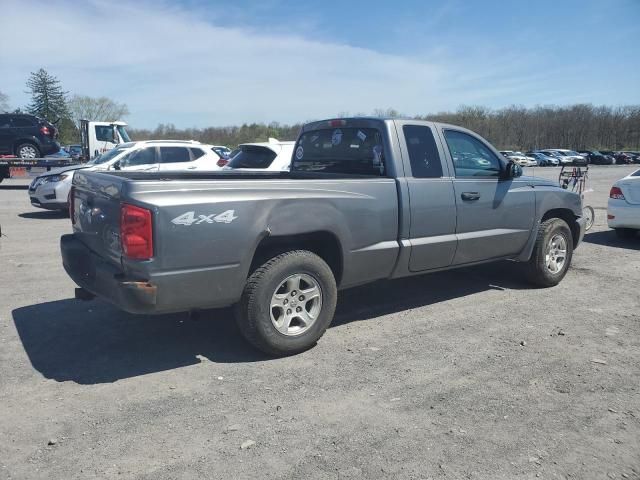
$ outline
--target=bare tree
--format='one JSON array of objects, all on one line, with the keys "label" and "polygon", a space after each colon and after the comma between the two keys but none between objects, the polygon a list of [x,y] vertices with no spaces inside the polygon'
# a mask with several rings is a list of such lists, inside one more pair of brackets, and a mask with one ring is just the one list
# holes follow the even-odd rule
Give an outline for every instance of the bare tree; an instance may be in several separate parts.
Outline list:
[{"label": "bare tree", "polygon": [[129,111],[127,105],[122,103],[118,103],[111,99],[106,97],[100,97],[96,98],[82,95],[74,95],[69,102],[68,105],[73,121],[79,126],[79,120],[84,119],[96,121],[114,121],[119,120],[128,115]]}]

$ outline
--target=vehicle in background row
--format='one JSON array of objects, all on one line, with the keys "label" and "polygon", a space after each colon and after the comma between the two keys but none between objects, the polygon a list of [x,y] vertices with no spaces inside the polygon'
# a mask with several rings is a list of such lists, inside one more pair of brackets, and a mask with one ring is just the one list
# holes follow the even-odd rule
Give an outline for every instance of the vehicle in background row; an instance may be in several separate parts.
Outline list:
[{"label": "vehicle in background row", "polygon": [[114,148],[119,144],[132,142],[125,128],[127,124],[121,121],[107,122],[83,120],[80,120],[80,132],[82,152],[81,157],[83,161],[88,161]]},{"label": "vehicle in background row", "polygon": [[229,147],[225,146],[218,146],[216,145],[211,147],[219,156],[225,158],[229,158],[230,155],[232,151]]},{"label": "vehicle in background row", "polygon": [[73,159],[79,159],[82,155],[82,146],[80,145],[68,145],[65,149]]},{"label": "vehicle in background row", "polygon": [[32,205],[49,210],[66,210],[68,206],[68,196],[75,171],[82,169],[97,171],[117,170],[153,172],[162,171],[213,171],[221,169],[216,164],[220,157],[207,146],[194,141],[160,140],[123,143],[86,163],[52,170],[35,178],[30,185],[28,192]]},{"label": "vehicle in background row", "polygon": [[560,161],[560,165],[567,165],[586,166],[588,163],[585,157],[580,155],[576,152],[571,150],[565,149],[545,149],[539,151],[545,154],[555,156]]},{"label": "vehicle in background row", "polygon": [[640,171],[639,169],[614,183],[611,189],[608,202],[607,217],[608,227],[615,229],[617,235],[622,238],[630,238],[636,236],[640,229]]},{"label": "vehicle in background row", "polygon": [[527,156],[534,158],[539,166],[559,166],[559,160],[555,157],[543,153],[541,152],[531,151],[526,153]]},{"label": "vehicle in background row", "polygon": [[512,151],[499,151],[508,160],[512,160],[516,163],[522,167],[537,166],[538,164],[534,158],[526,156],[524,153],[517,151],[516,152]]},{"label": "vehicle in background row", "polygon": [[[640,154],[639,152],[631,151],[622,151],[618,154],[623,161],[620,163],[625,163],[629,164],[634,163],[640,163]],[[616,159],[618,158],[617,156]]]},{"label": "vehicle in background row", "polygon": [[176,312],[234,305],[240,331],[251,344],[272,355],[293,354],[312,347],[332,322],[337,300],[337,290],[388,278],[397,278],[502,259],[523,261],[526,276],[534,285],[548,287],[559,283],[569,268],[574,250],[583,238],[585,225],[580,197],[543,178],[521,177],[522,167],[505,160],[487,141],[471,131],[455,126],[418,120],[345,118],[314,122],[303,126],[292,155],[290,171],[226,171],[210,173],[159,173],[78,171],[74,176],[70,208],[73,232],[61,238],[62,265],[79,287],[76,296],[84,299],[97,295],[124,310],[136,313]]},{"label": "vehicle in background row", "polygon": [[268,142],[248,143],[239,145],[239,150],[224,168],[236,170],[255,170],[278,171],[288,171],[290,166],[295,142],[291,141],[280,141],[270,137]]},{"label": "vehicle in background row", "polygon": [[60,149],[60,145],[57,140],[58,135],[58,131],[56,127],[47,121],[34,115],[22,114],[0,114],[0,154],[14,155],[20,158],[29,159],[41,158],[47,155],[57,153]]},{"label": "vehicle in background row", "polygon": [[613,158],[605,155],[598,151],[594,150],[595,151],[587,150],[582,150],[578,152],[583,156],[586,157],[589,164],[600,165],[611,165],[615,162]]}]

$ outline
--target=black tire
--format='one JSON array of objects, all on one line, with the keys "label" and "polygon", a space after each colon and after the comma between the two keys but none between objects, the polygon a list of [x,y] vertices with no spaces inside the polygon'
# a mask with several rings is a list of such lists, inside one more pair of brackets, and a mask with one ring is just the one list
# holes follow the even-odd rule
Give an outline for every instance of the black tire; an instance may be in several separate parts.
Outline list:
[{"label": "black tire", "polygon": [[[530,259],[525,266],[525,273],[528,281],[537,286],[542,287],[549,287],[557,285],[564,277],[571,263],[573,251],[573,237],[570,228],[564,220],[557,218],[550,218],[540,224],[532,255]],[[562,267],[558,272],[554,273],[547,267],[546,260],[547,250],[552,238],[559,234],[564,238],[566,245],[566,256],[565,261]]]},{"label": "black tire", "polygon": [[[20,144],[16,147],[15,152],[16,156],[20,158],[41,158],[41,153],[39,148],[35,144],[26,142]],[[35,151],[35,157],[25,156],[27,151]]]},{"label": "black tire", "polygon": [[[335,278],[332,271],[323,259],[311,252],[303,250],[296,250],[280,254],[272,258],[254,271],[247,280],[240,302],[236,306],[236,320],[242,334],[250,344],[268,354],[276,356],[284,356],[299,353],[311,348],[324,333],[333,319],[337,300],[337,290]],[[322,297],[321,309],[316,319],[307,330],[296,336],[286,335],[277,330],[271,319],[271,301],[275,291],[289,276],[298,274],[309,275],[319,284]]]},{"label": "black tire", "polygon": [[637,230],[629,228],[616,228],[615,231],[618,238],[623,239],[630,239],[635,237],[637,233]]}]

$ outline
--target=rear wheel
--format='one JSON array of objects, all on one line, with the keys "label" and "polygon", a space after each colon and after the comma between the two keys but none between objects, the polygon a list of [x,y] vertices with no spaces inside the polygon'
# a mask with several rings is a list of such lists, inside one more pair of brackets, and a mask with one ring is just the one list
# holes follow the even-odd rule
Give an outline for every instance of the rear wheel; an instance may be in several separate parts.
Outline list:
[{"label": "rear wheel", "polygon": [[539,228],[532,255],[525,267],[526,276],[531,283],[541,287],[549,287],[557,285],[564,277],[570,265],[573,251],[573,238],[570,228],[564,220],[557,218],[550,218],[543,222]]},{"label": "rear wheel", "polygon": [[31,159],[34,158],[40,158],[41,156],[40,151],[37,146],[31,143],[24,143],[17,146],[16,151],[16,155],[21,158]]},{"label": "rear wheel", "polygon": [[249,278],[240,301],[236,307],[236,319],[242,334],[252,345],[271,355],[288,355],[301,352],[313,346],[324,333],[333,319],[337,298],[337,289],[334,275],[330,268],[320,257],[309,251],[297,250],[281,254],[269,260],[253,272]]},{"label": "rear wheel", "polygon": [[634,238],[635,237],[638,230],[629,228],[616,228],[615,230],[617,237],[623,239],[627,239]]}]

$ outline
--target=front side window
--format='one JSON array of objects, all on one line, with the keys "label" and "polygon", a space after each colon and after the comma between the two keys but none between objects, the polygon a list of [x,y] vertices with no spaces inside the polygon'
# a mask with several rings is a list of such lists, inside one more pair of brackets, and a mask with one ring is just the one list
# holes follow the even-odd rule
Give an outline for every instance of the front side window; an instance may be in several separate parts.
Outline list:
[{"label": "front side window", "polygon": [[136,150],[130,153],[125,155],[120,162],[122,167],[127,167],[138,166],[157,163],[155,156],[155,147],[148,147],[138,150]]},{"label": "front side window", "polygon": [[485,144],[476,138],[466,133],[454,130],[444,130],[444,134],[453,162],[457,177],[472,177],[476,176],[493,177],[499,177],[501,170],[501,162]]},{"label": "front side window", "polygon": [[161,159],[161,163],[181,163],[190,162],[191,160],[189,153],[189,150],[185,147],[160,147]]},{"label": "front side window", "polygon": [[95,128],[96,137],[97,141],[108,142],[113,142],[113,130],[111,126],[107,125],[96,125]]},{"label": "front side window", "polygon": [[376,176],[385,176],[384,153],[382,134],[375,128],[365,128],[341,127],[335,128],[314,130],[303,133],[296,144],[294,151],[292,169],[294,171],[301,171]]},{"label": "front side window", "polygon": [[408,151],[413,178],[440,178],[443,174],[442,166],[433,134],[431,128],[425,126],[409,125],[405,125],[403,129]]}]

